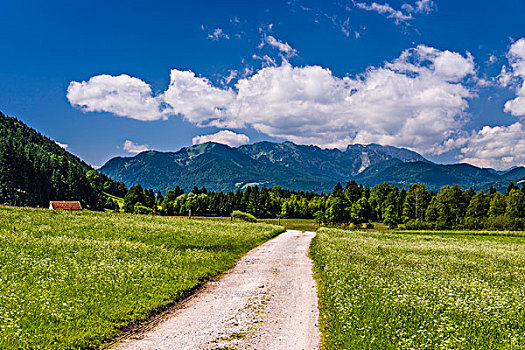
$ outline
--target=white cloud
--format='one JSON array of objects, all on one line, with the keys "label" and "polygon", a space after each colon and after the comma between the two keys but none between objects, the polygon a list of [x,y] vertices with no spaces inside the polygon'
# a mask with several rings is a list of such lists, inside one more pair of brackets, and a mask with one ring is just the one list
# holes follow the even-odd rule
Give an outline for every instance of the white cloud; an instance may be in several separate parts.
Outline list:
[{"label": "white cloud", "polygon": [[457,53],[446,50],[442,51],[424,45],[420,45],[413,49],[405,50],[393,63],[387,63],[386,67],[405,73],[422,73],[429,72],[428,64],[431,64],[430,70],[435,76],[440,78],[445,81],[454,82],[460,81],[468,75],[475,74],[473,58],[471,54],[467,52],[467,56],[465,57]]},{"label": "white cloud", "polygon": [[507,55],[507,57],[512,68],[512,72],[507,71],[505,66],[502,67],[502,71],[499,77],[500,83],[504,86],[511,84],[513,80],[517,81],[515,90],[516,90],[517,97],[506,102],[504,106],[504,111],[514,116],[525,117],[525,38],[522,38],[512,44]]},{"label": "white cloud", "polygon": [[[348,16],[347,19],[340,25],[340,29],[343,34],[347,37],[351,36],[350,35],[350,19]],[[358,38],[358,34],[356,30],[354,33],[356,37],[357,38]]]},{"label": "white cloud", "polygon": [[268,36],[265,36],[265,42],[269,45],[277,49],[288,57],[292,57],[297,55],[297,50],[293,49],[287,42],[283,42],[270,35],[266,35]]},{"label": "white cloud", "polygon": [[220,39],[224,39],[229,40],[230,38],[230,36],[223,31],[224,30],[220,28],[216,28],[213,32],[208,35],[208,38],[212,40],[216,41]]},{"label": "white cloud", "polygon": [[255,54],[253,54],[251,59],[263,61],[262,62],[262,66],[265,67],[273,67],[277,66],[276,60],[272,58],[267,55],[265,55],[261,57]]},{"label": "white cloud", "polygon": [[[473,57],[469,54],[465,56],[449,51],[442,51],[425,46],[419,46],[402,53],[399,58],[378,68],[372,67],[357,77],[337,77],[328,69],[317,66],[294,67],[286,61],[280,66],[267,67],[237,81],[235,89],[215,87],[205,78],[195,76],[194,72],[172,69],[169,88],[163,93],[156,96],[139,94],[140,101],[155,100],[154,110],[146,114],[159,119],[178,114],[188,121],[198,126],[213,126],[221,128],[240,128],[251,127],[264,134],[304,144],[314,144],[327,147],[343,147],[352,142],[367,143],[373,142],[408,147],[423,153],[440,153],[449,150],[457,132],[465,123],[463,113],[468,107],[467,99],[473,95],[462,81],[474,73]],[[109,98],[102,94],[85,105],[85,109],[93,110],[108,98],[118,100],[120,92],[111,90]],[[124,93],[124,102],[110,105],[126,106],[128,94]],[[129,116],[138,120],[139,113],[129,110]],[[122,115],[121,108],[116,108],[115,114]],[[163,106],[162,112],[157,111],[159,104]],[[147,110],[146,106],[140,106],[139,111]],[[137,79],[144,86],[149,86]]]},{"label": "white cloud", "polygon": [[374,2],[370,4],[364,3],[355,3],[355,6],[363,10],[376,12],[380,14],[384,15],[388,18],[394,19],[397,25],[402,22],[406,23],[406,22],[414,19],[412,14],[416,14],[423,13],[427,14],[433,11],[436,7],[432,0],[417,0],[414,4],[407,3],[403,3],[401,7],[405,12],[395,9],[387,3],[381,4]]},{"label": "white cloud", "polygon": [[223,78],[224,85],[228,85],[229,84],[238,77],[239,73],[239,71],[237,70],[229,70],[229,75]]},{"label": "white cloud", "polygon": [[493,127],[485,126],[479,131],[473,131],[470,136],[464,138],[464,142],[468,145],[461,149],[462,157],[462,161],[482,167],[490,167],[498,169],[506,169],[515,165],[525,165],[525,130],[521,123],[517,122],[509,126],[497,126]]},{"label": "white cloud", "polygon": [[72,105],[79,108],[85,112],[109,112],[119,116],[140,120],[157,120],[163,118],[160,108],[159,100],[152,96],[152,91],[150,86],[142,80],[123,74],[119,76],[101,75],[92,77],[88,81],[76,82],[71,82],[67,90],[67,98]]},{"label": "white cloud", "polygon": [[145,144],[137,144],[132,141],[128,140],[125,140],[123,147],[124,150],[130,153],[140,153],[149,150],[149,146]]},{"label": "white cloud", "polygon": [[56,141],[54,142],[59,146],[64,149],[66,149],[70,146],[67,144]]},{"label": "white cloud", "polygon": [[264,68],[248,79],[242,79],[237,83],[238,95],[236,100],[239,120],[265,134],[301,143],[333,147],[342,147],[351,142],[369,143],[374,142],[409,147],[427,153],[438,153],[443,151],[441,144],[450,138],[463,123],[461,114],[468,106],[466,99],[472,94],[459,82],[474,70],[473,58],[469,56],[465,58],[460,55],[421,46],[415,49],[406,51],[399,59],[383,68],[372,68],[356,79],[335,77],[330,70],[316,66],[294,67],[286,63],[278,67]]},{"label": "white cloud", "polygon": [[222,130],[214,134],[205,135],[197,136],[192,139],[193,144],[200,144],[208,142],[214,142],[228,145],[234,147],[246,144],[251,140],[247,135],[242,134],[238,134],[232,131],[228,130]]},{"label": "white cloud", "polygon": [[385,15],[389,18],[392,18],[396,20],[396,23],[399,23],[401,21],[405,21],[413,19],[412,15],[403,13],[402,11],[396,10],[387,3],[383,4],[379,4],[375,2],[371,3],[373,4],[359,3],[354,4],[359,8],[368,11],[373,11]]},{"label": "white cloud", "polygon": [[428,13],[432,11],[435,5],[434,4],[432,0],[417,0],[415,4],[415,12],[420,13]]},{"label": "white cloud", "polygon": [[509,86],[511,84],[512,80],[513,79],[512,74],[505,65],[503,65],[500,73],[497,77],[497,80],[500,86],[505,87]]},{"label": "white cloud", "polygon": [[190,71],[183,71],[172,69],[170,76],[170,84],[167,90],[163,94],[157,97],[167,106],[164,111],[165,115],[171,114],[173,115],[180,114],[187,120],[199,126],[215,123],[228,124],[228,119],[232,119],[227,114],[227,108],[231,105],[235,98],[235,93],[228,88],[222,89],[213,86],[208,79],[200,77],[196,77],[194,73]]}]

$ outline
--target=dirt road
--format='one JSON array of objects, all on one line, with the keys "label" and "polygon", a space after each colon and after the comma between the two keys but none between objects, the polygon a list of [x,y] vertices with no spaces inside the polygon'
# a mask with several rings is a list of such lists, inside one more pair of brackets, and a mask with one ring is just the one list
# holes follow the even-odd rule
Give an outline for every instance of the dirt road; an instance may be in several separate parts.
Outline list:
[{"label": "dirt road", "polygon": [[237,263],[235,267],[215,282],[211,282],[150,331],[135,336],[116,345],[113,349],[283,349],[317,349],[319,343],[318,316],[316,286],[312,276],[312,263],[307,254],[314,232],[287,231],[253,250]]}]

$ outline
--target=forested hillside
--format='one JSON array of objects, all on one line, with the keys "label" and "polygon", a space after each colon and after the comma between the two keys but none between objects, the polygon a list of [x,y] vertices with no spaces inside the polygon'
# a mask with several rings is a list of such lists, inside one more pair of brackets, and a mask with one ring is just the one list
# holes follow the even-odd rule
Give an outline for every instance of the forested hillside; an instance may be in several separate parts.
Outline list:
[{"label": "forested hillside", "polygon": [[414,183],[423,183],[428,188],[434,191],[438,191],[443,186],[458,184],[463,188],[467,188],[471,187],[476,190],[483,190],[488,191],[492,186],[501,191],[505,190],[510,182],[521,183],[525,176],[525,168],[518,167],[508,171],[496,171],[492,169],[485,169],[476,167],[472,165],[463,163],[457,164],[437,164],[429,162],[423,162],[419,161],[410,163],[402,162],[397,159],[392,159],[369,167],[354,179],[360,183],[372,186],[385,182],[401,187],[407,187]]},{"label": "forested hillside", "polygon": [[17,119],[13,117],[6,116],[0,112],[0,203],[7,203],[20,206],[47,206],[50,200],[78,200],[86,207],[96,209],[103,208],[106,201],[104,192],[122,196],[127,192],[124,183],[118,183],[93,169],[87,164],[62,148],[52,140],[44,136]]}]

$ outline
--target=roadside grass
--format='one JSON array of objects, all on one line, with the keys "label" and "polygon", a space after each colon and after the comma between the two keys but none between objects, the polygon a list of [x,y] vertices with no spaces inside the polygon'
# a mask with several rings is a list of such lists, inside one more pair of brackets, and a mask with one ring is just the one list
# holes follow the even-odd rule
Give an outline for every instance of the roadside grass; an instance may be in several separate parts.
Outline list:
[{"label": "roadside grass", "polygon": [[[318,225],[315,221],[315,219],[285,219],[280,219],[280,224],[289,230],[310,231],[315,231],[318,229]],[[278,225],[278,219],[260,219],[259,221],[274,225]]]},{"label": "roadside grass", "polygon": [[405,230],[401,229],[399,230],[391,230],[391,232],[402,234],[430,235],[447,236],[464,236],[466,237],[471,236],[488,237],[486,236],[509,237],[525,237],[525,231],[498,231],[476,230]]},{"label": "roadside grass", "polygon": [[427,235],[410,233],[361,231],[321,228],[312,243],[310,255],[314,261],[315,276],[319,286],[319,304],[324,349],[520,349],[525,347],[525,237],[479,235],[454,235],[443,233]]},{"label": "roadside grass", "polygon": [[122,328],[144,319],[168,306],[205,281],[230,268],[246,252],[281,232],[282,227],[210,219],[200,220],[108,213],[56,211],[0,207],[0,349],[98,349],[122,334]]}]

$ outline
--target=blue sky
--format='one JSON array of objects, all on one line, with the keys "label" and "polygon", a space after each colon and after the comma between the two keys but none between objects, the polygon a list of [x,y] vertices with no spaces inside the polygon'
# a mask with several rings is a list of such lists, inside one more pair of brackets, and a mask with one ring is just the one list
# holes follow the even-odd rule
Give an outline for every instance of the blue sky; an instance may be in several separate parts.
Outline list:
[{"label": "blue sky", "polygon": [[235,145],[263,140],[284,141],[342,148],[349,143],[378,143],[410,148],[437,162],[469,162],[480,166],[502,168],[525,164],[525,86],[525,18],[525,0],[508,0],[499,2],[414,0],[396,1],[251,1],[95,1],[79,3],[62,1],[0,1],[0,46],[0,110],[6,114],[16,116],[39,131],[65,145],[67,149],[93,165],[101,165],[114,156],[127,155],[146,149],[173,151],[190,144],[212,140]]}]

